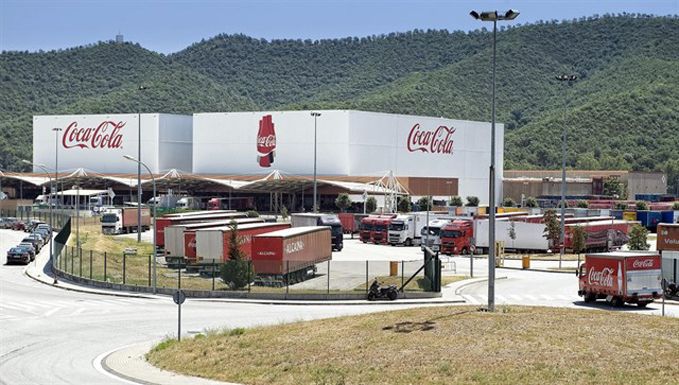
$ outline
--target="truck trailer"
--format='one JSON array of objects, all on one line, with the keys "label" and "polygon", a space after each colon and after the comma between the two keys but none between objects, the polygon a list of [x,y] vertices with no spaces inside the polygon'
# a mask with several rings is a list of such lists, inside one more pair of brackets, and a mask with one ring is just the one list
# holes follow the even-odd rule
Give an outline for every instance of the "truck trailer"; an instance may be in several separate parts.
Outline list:
[{"label": "truck trailer", "polygon": [[334,214],[306,213],[293,213],[291,216],[292,227],[321,226],[327,226],[331,228],[332,241],[333,249],[339,251],[343,250],[343,226],[338,216]]},{"label": "truck trailer", "polygon": [[413,213],[403,214],[399,215],[391,221],[388,229],[389,233],[389,244],[393,246],[397,245],[412,246],[421,244],[421,236],[422,230],[426,225],[426,212],[415,212]]},{"label": "truck trailer", "polygon": [[[231,228],[227,226],[222,227],[198,229],[194,231],[194,247],[196,260],[201,263],[209,263],[213,262],[220,263],[229,260],[229,251],[231,235]],[[237,233],[240,243],[240,247],[247,259],[250,259],[252,254],[252,237],[257,235],[279,230],[290,228],[290,223],[249,223],[245,224],[239,224],[237,228]],[[185,242],[188,241],[189,232],[185,232]]]},{"label": "truck trailer", "polygon": [[157,247],[165,248],[165,235],[164,231],[166,227],[174,225],[198,223],[221,220],[228,220],[238,218],[243,218],[247,217],[247,213],[231,212],[233,211],[223,212],[217,212],[201,211],[200,214],[190,213],[193,215],[181,214],[173,214],[164,216],[156,219],[156,239]]},{"label": "truck trailer", "polygon": [[259,276],[257,284],[280,286],[286,284],[293,284],[304,280],[315,275],[316,271],[316,264],[331,260],[332,255],[331,236],[330,228],[323,226],[314,226],[312,227],[296,227],[267,233],[254,236],[252,246],[252,259],[255,273]]},{"label": "truck trailer", "polygon": [[598,299],[603,299],[615,306],[621,306],[625,303],[637,304],[641,308],[661,296],[663,291],[661,285],[662,276],[660,255],[656,252],[648,252],[631,251],[627,252],[616,252],[593,254],[586,254],[585,262],[581,264],[577,272],[579,283],[578,295],[583,297],[585,302],[592,302]]},{"label": "truck trailer", "polygon": [[[102,233],[110,235],[136,232],[138,227],[138,209],[135,207],[122,207],[120,208],[107,208],[101,217]],[[151,218],[149,208],[141,208],[141,223],[142,231],[150,229]]]}]

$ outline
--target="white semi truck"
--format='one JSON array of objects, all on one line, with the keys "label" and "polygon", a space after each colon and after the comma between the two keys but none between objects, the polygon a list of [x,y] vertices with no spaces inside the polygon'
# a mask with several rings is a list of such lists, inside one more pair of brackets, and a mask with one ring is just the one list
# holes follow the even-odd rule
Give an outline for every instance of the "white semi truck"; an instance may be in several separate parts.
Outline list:
[{"label": "white semi truck", "polygon": [[440,217],[429,221],[428,225],[423,227],[421,231],[421,245],[430,247],[434,251],[440,251],[441,240],[440,236],[441,230],[444,226],[452,221],[454,217]]},{"label": "white semi truck", "polygon": [[[422,239],[422,230],[426,225],[426,212],[414,212],[416,213],[401,214],[391,221],[388,230],[389,233],[388,238],[390,245],[402,245],[406,246],[419,245]],[[430,218],[432,217],[430,213]]]},{"label": "white semi truck", "polygon": [[[138,223],[138,209],[135,207],[123,207],[121,208],[108,208],[103,212],[101,217],[102,233],[110,235],[128,233],[137,231]],[[151,218],[149,208],[141,208],[142,224],[142,231],[150,229]]]}]

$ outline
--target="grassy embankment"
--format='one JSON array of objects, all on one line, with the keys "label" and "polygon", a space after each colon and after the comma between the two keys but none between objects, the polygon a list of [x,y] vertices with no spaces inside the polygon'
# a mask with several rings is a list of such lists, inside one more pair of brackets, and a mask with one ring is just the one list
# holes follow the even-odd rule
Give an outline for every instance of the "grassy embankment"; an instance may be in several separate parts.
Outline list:
[{"label": "grassy embankment", "polygon": [[250,385],[373,384],[405,385],[410,384],[591,384],[601,385],[678,383],[679,373],[676,357],[679,347],[679,320],[615,312],[546,308],[502,307],[495,313],[478,312],[474,307],[430,307],[275,326],[212,332],[182,341],[165,340],[148,354],[147,359],[156,366],[185,374]]}]

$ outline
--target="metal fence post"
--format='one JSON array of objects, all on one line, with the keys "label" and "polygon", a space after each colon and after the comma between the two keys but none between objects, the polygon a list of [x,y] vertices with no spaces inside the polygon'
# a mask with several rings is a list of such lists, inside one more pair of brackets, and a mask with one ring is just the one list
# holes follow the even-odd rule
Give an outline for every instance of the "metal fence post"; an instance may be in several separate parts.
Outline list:
[{"label": "metal fence post", "polygon": [[107,253],[105,250],[104,255],[104,282],[107,282]]},{"label": "metal fence post", "polygon": [[[212,291],[216,290],[215,289],[215,263],[213,259],[212,264]],[[248,265],[248,278],[249,276],[249,269],[250,271],[249,263]],[[249,279],[248,281],[248,288],[249,286]]]},{"label": "metal fence post", "polygon": [[93,260],[92,256],[93,254],[92,250],[90,250],[89,257],[89,272],[90,280],[92,279],[93,265]]},{"label": "metal fence post", "polygon": [[473,278],[473,268],[474,260],[473,253],[474,252],[470,253],[470,277]]},{"label": "metal fence post", "polygon": [[369,279],[369,262],[370,261],[366,260],[366,294],[368,293],[369,285],[368,283]]},{"label": "metal fence post", "polygon": [[82,250],[83,249],[79,248],[79,277],[82,277]]},{"label": "metal fence post", "polygon": [[402,259],[401,264],[401,286],[403,289],[404,292],[405,290],[404,286],[403,288],[404,282],[404,262]]},{"label": "metal fence post", "polygon": [[285,279],[286,287],[286,298],[289,291],[290,278],[289,265],[289,260],[287,260],[286,263],[286,281]]},{"label": "metal fence post", "polygon": [[178,265],[177,269],[178,273],[178,289],[181,289],[181,261]]},{"label": "metal fence post", "polygon": [[123,253],[123,262],[122,266],[123,272],[123,279],[122,281],[124,285],[126,282],[126,255],[127,254]]},{"label": "metal fence post", "polygon": [[328,260],[327,263],[328,264],[327,269],[327,293],[329,296],[330,286],[330,260]]},{"label": "metal fence post", "polygon": [[148,262],[148,286],[151,287],[151,267],[152,255],[149,255]]},{"label": "metal fence post", "polygon": [[73,276],[74,272],[74,250],[72,246],[71,248],[71,273]]},{"label": "metal fence post", "polygon": [[[251,290],[251,279],[250,279],[252,268],[251,270],[251,265],[252,261],[250,260],[248,260],[248,292],[252,291]],[[213,279],[213,287],[214,285],[214,277]]]}]

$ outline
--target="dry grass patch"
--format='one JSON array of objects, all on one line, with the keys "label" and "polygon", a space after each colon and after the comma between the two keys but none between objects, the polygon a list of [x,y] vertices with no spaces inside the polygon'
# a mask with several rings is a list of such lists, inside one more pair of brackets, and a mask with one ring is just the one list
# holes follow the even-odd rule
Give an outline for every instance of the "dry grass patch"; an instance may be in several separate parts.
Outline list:
[{"label": "dry grass patch", "polygon": [[212,333],[203,338],[183,341],[155,349],[146,356],[150,362],[166,370],[180,370],[185,374],[252,385],[359,384],[592,384],[675,384],[679,376],[676,354],[679,350],[679,321],[675,319],[587,310],[517,307],[503,308],[497,313],[478,312],[474,307],[431,307],[297,323],[279,326]]}]

